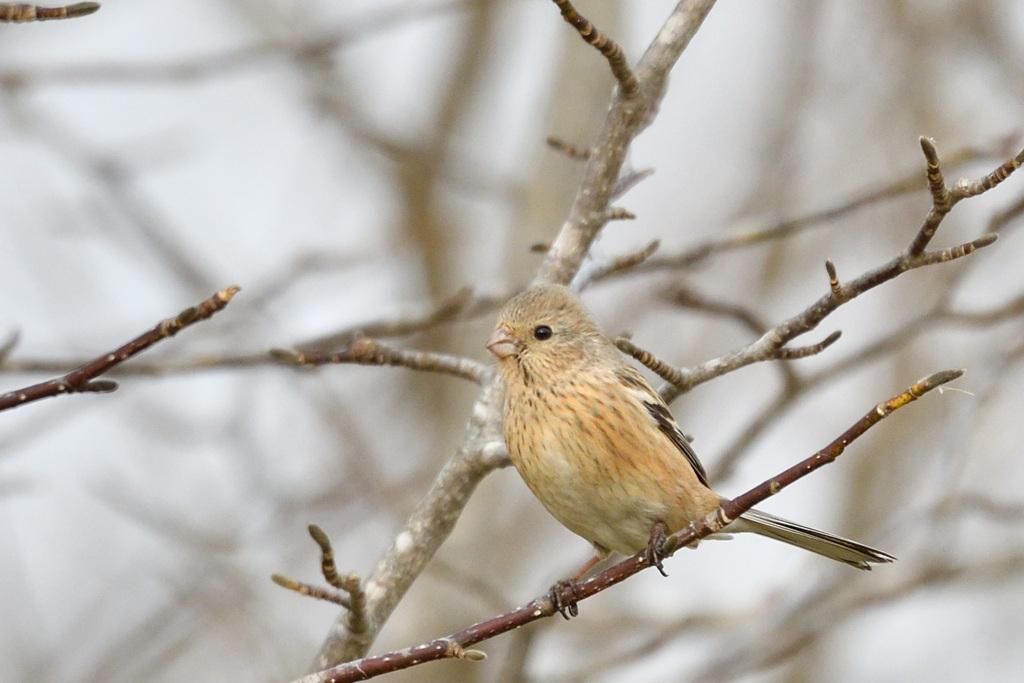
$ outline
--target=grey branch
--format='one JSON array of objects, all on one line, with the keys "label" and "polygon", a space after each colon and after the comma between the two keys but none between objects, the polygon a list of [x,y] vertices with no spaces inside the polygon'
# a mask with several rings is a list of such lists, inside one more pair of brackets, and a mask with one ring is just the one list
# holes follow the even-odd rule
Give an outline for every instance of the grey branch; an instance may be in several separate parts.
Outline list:
[{"label": "grey branch", "polygon": [[[372,571],[365,584],[369,626],[363,634],[350,632],[342,615],[335,621],[314,663],[317,670],[365,655],[384,623],[452,529],[478,483],[495,468],[508,463],[500,434],[501,388],[494,378],[487,380],[472,410],[461,446],[443,468],[391,546]],[[660,100],[668,74],[715,3],[711,0],[684,0],[677,5],[634,71],[640,87],[637,95],[630,98],[619,93],[613,101],[603,129],[586,164],[584,176],[567,218],[548,252],[535,281],[568,283],[578,270],[604,223],[630,143],[641,128],[649,123],[651,112]]]},{"label": "grey branch", "polygon": [[922,137],[922,146],[925,151],[928,181],[933,197],[933,205],[923,225],[905,250],[886,263],[844,284],[839,282],[834,264],[828,263],[829,292],[801,312],[770,329],[754,342],[697,366],[674,373],[678,380],[662,388],[661,394],[668,403],[698,384],[753,363],[779,358],[785,344],[816,327],[837,308],[872,289],[911,270],[964,257],[995,242],[997,234],[989,233],[972,241],[937,251],[925,251],[941,221],[959,200],[994,188],[1022,164],[1024,150],[979,181],[959,181],[952,189],[946,190],[933,143]]}]

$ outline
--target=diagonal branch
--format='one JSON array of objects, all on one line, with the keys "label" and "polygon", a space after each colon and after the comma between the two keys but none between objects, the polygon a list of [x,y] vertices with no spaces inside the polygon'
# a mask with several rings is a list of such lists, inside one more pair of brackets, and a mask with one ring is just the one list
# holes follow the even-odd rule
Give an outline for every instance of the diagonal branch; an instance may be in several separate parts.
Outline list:
[{"label": "diagonal branch", "polygon": [[934,140],[922,136],[919,143],[926,158],[928,184],[933,200],[933,205],[922,226],[906,252],[912,256],[919,256],[923,253],[943,219],[959,201],[981,194],[993,188],[1005,180],[1024,163],[1024,150],[989,174],[976,181],[960,180],[950,189],[946,186]]},{"label": "diagonal branch", "polygon": [[103,393],[113,391],[118,387],[114,381],[96,379],[119,364],[159,342],[175,335],[186,327],[210,317],[225,307],[240,288],[233,286],[220,291],[198,305],[187,309],[175,317],[163,321],[153,328],[113,351],[96,358],[67,374],[58,378],[0,395],[0,411],[45,398],[71,393]]},{"label": "diagonal branch", "polygon": [[612,72],[619,84],[620,90],[625,97],[632,97],[636,95],[639,89],[639,84],[628,64],[624,52],[619,44],[596,28],[586,17],[582,16],[568,0],[553,0],[558,7],[564,20],[574,27],[585,41],[600,51],[608,61]]},{"label": "diagonal branch", "polygon": [[[850,444],[887,416],[931,391],[961,376],[963,371],[955,370],[936,373],[921,380],[894,397],[877,405],[827,446],[808,458],[732,500],[725,501],[718,509],[670,537],[669,554],[721,530],[741,514],[812,472],[836,460]],[[397,651],[348,663],[304,677],[294,683],[339,683],[364,680],[431,661],[451,658],[480,659],[482,654],[467,648],[532,622],[559,613],[548,594],[511,611],[434,641]],[[648,553],[644,550],[591,578],[576,584],[575,588],[563,586],[566,602],[583,600],[611,587],[650,566]]]},{"label": "diagonal branch", "polygon": [[582,179],[566,220],[538,272],[534,283],[549,282],[567,284],[578,270],[592,243],[606,222],[606,212],[616,191],[618,179],[630,144],[635,136],[648,124],[653,111],[662,97],[669,73],[714,5],[714,0],[683,0],[675,8],[638,64],[634,72],[641,88],[635,97],[626,97],[619,91],[613,100],[602,131],[591,151]]},{"label": "diagonal branch", "polygon": [[[470,415],[461,446],[440,472],[388,550],[373,569],[366,582],[368,629],[363,633],[350,632],[342,615],[333,623],[313,666],[320,669],[364,656],[397,604],[453,529],[477,484],[494,469],[508,464],[500,429],[502,391],[496,380],[486,380]],[[625,97],[620,88],[613,101],[602,132],[593,148],[568,216],[536,276],[535,281],[568,283],[578,271],[590,247],[606,221],[630,142],[649,121],[664,90],[668,74],[713,6],[715,0],[682,0],[674,9],[634,71],[640,88],[635,97]]]},{"label": "diagonal branch", "polygon": [[779,358],[785,344],[814,328],[838,308],[870,290],[911,270],[964,257],[995,242],[997,234],[989,233],[968,242],[937,251],[924,251],[944,217],[958,201],[991,189],[1007,178],[1024,161],[1024,150],[989,174],[976,181],[959,181],[953,188],[946,190],[933,143],[922,137],[927,164],[927,175],[933,198],[933,205],[922,227],[905,250],[886,263],[844,284],[840,282],[834,264],[825,262],[829,278],[829,291],[803,311],[775,326],[752,343],[692,368],[659,374],[674,377],[674,381],[662,388],[660,393],[667,403],[697,385],[750,364]]}]

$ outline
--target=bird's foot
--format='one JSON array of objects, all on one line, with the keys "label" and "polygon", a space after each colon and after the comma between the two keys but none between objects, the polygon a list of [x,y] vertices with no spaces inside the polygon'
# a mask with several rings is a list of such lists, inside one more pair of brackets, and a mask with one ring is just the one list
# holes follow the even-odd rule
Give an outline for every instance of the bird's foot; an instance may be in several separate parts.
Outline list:
[{"label": "bird's foot", "polygon": [[549,596],[555,608],[566,620],[578,616],[578,607],[579,593],[574,579],[570,579],[562,580],[553,585],[549,592]]},{"label": "bird's foot", "polygon": [[659,522],[652,527],[650,538],[645,554],[648,564],[657,568],[664,578],[668,576],[663,566],[663,560],[667,555],[665,547],[667,536],[667,529],[663,523]]}]

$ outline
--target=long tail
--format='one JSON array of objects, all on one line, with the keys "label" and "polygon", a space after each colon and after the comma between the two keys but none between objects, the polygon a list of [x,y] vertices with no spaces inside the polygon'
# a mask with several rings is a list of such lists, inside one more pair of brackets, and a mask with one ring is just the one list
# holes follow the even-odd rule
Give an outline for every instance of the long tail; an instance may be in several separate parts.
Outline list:
[{"label": "long tail", "polygon": [[870,563],[888,563],[894,561],[895,557],[877,549],[756,510],[750,510],[728,526],[725,531],[734,532],[751,532],[777,540],[850,565],[863,570],[871,570]]}]

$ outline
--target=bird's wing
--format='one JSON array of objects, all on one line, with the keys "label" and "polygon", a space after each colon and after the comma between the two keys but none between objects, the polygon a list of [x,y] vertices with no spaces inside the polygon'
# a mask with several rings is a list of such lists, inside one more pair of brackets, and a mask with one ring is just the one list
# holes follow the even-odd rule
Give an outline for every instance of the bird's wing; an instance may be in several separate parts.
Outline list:
[{"label": "bird's wing", "polygon": [[616,374],[619,380],[642,404],[656,423],[660,431],[667,436],[670,440],[689,462],[701,483],[710,488],[706,472],[703,466],[692,447],[680,429],[667,406],[658,394],[637,370],[631,366],[623,366]]}]

